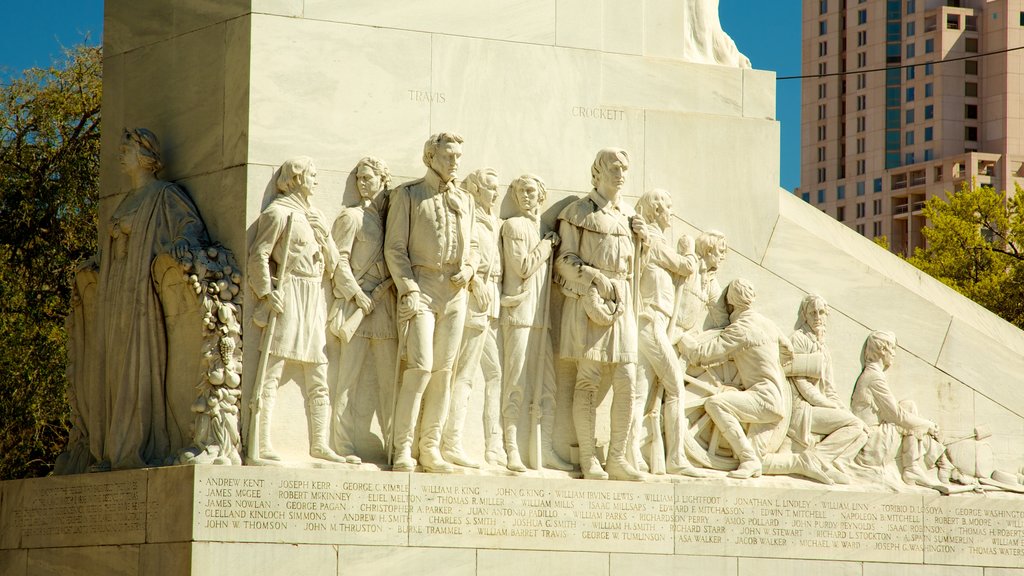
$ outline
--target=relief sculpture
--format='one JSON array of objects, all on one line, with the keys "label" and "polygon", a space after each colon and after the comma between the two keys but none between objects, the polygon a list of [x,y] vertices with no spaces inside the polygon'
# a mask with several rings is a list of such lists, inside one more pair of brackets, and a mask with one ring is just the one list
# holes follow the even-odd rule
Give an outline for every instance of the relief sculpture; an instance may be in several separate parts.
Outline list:
[{"label": "relief sculpture", "polygon": [[136,468],[183,462],[239,463],[238,404],[240,397],[240,276],[232,254],[210,240],[196,204],[182,187],[155,177],[164,165],[159,140],[149,129],[124,130],[120,144],[121,165],[131,188],[120,200],[101,235],[99,253],[77,271],[72,314],[69,318],[69,397],[73,406],[74,442],[57,463],[57,473]]},{"label": "relief sculpture", "polygon": [[[329,462],[403,471],[579,476],[587,479],[652,480],[669,475],[754,480],[763,475],[803,477],[825,485],[875,482],[894,490],[931,489],[943,494],[1000,489],[1024,493],[1018,474],[996,469],[985,424],[961,436],[947,437],[908,400],[898,401],[888,377],[898,349],[892,332],[873,331],[862,346],[860,374],[848,403],[836,378],[835,358],[851,351],[831,348],[828,304],[812,293],[798,302],[795,329],[788,337],[762,312],[754,285],[744,278],[719,279],[729,244],[724,233],[712,230],[674,238],[673,194],[653,188],[630,207],[624,196],[631,158],[622,148],[601,149],[591,165],[591,192],[552,206],[556,230],[544,225],[548,189],[540,177],[526,172],[507,184],[507,219],[499,218],[501,178],[495,169],[481,168],[458,181],[463,139],[441,131],[423,143],[424,177],[396,185],[384,160],[367,156],[352,169],[358,201],[339,209],[332,231],[311,200],[319,188],[313,160],[301,156],[283,163],[273,182],[279,194],[256,219],[245,278],[254,299],[253,323],[262,328],[246,439],[248,464],[280,464],[272,433],[277,391],[283,380],[294,377],[303,387],[311,457]],[[241,273],[230,252],[210,241],[196,206],[182,188],[154,177],[161,166],[159,142],[147,129],[124,132],[121,162],[133,186],[114,211],[99,255],[81,266],[76,277],[67,370],[74,431],[56,469],[64,473],[182,463],[241,463]],[[556,371],[574,371],[571,396],[558,396]],[[557,433],[559,445],[579,446],[570,463],[555,453]]]}]

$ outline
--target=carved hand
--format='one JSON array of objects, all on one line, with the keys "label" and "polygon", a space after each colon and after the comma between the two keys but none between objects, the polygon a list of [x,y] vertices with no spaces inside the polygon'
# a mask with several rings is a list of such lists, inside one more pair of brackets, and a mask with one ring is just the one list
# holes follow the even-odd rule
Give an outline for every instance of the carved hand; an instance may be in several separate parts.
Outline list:
[{"label": "carved hand", "polygon": [[694,240],[691,236],[683,234],[679,239],[677,245],[677,250],[680,255],[692,255],[695,251],[695,245]]},{"label": "carved hand", "polygon": [[479,309],[486,310],[490,308],[493,298],[492,292],[484,285],[477,284],[476,289],[472,291],[474,298]]},{"label": "carved hand", "polygon": [[172,250],[173,254],[176,259],[181,260],[185,259],[191,253],[189,244],[186,239],[180,239],[174,243]]},{"label": "carved hand", "polygon": [[285,306],[285,302],[284,295],[282,290],[273,290],[268,296],[270,300],[271,305],[274,311],[278,313],[283,313]]},{"label": "carved hand", "polygon": [[544,235],[543,239],[550,241],[552,249],[556,247],[560,244],[560,239],[557,233],[552,230]]},{"label": "carved hand", "polygon": [[374,309],[374,301],[363,292],[359,290],[354,297],[356,305],[368,316]]},{"label": "carved hand", "polygon": [[461,288],[466,287],[473,275],[473,270],[468,266],[463,266],[458,273],[452,276],[450,280],[457,288]]},{"label": "carved hand", "polygon": [[632,217],[631,224],[632,231],[637,235],[643,244],[649,244],[649,235],[645,221],[641,216],[637,215]]},{"label": "carved hand", "polygon": [[408,321],[418,313],[420,309],[420,295],[418,291],[414,291],[408,293],[401,297],[397,312],[398,318],[400,322]]}]

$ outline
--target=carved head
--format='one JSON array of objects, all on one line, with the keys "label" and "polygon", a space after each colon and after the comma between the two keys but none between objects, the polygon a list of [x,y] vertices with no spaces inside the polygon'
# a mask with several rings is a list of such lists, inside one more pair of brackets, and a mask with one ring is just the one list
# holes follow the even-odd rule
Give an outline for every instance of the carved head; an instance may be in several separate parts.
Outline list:
[{"label": "carved head", "polygon": [[897,343],[896,336],[893,332],[885,331],[874,331],[868,335],[863,348],[861,356],[862,367],[874,362],[879,362],[883,365],[883,370],[887,370],[895,360]]},{"label": "carved head", "polygon": [[824,338],[827,325],[829,310],[827,303],[823,297],[813,294],[808,294],[802,299],[799,310],[798,329],[804,326],[820,340]]},{"label": "carved head", "polygon": [[380,192],[388,190],[391,184],[391,178],[389,170],[385,162],[377,158],[368,156],[361,159],[356,165],[355,172],[357,189],[362,199],[367,200],[373,200]]},{"label": "carved head", "polygon": [[726,236],[721,232],[714,230],[710,230],[699,235],[695,242],[695,253],[705,262],[705,267],[709,270],[717,270],[724,259],[728,249]]},{"label": "carved head", "polygon": [[436,171],[444,182],[451,182],[456,176],[462,154],[462,148],[463,138],[457,134],[445,132],[432,135],[425,143],[423,151],[423,161],[426,166]]},{"label": "carved head", "polygon": [[318,184],[316,168],[311,157],[301,156],[285,161],[281,166],[276,183],[279,192],[286,194],[301,194],[308,197],[313,194]]},{"label": "carved head", "polygon": [[122,165],[126,166],[130,163],[134,163],[148,171],[155,174],[161,170],[163,166],[159,140],[153,132],[145,128],[125,129],[122,135],[120,150],[120,158]]},{"label": "carved head", "polygon": [[618,148],[606,148],[599,151],[596,156],[591,168],[592,186],[606,197],[616,194],[621,190],[625,183],[625,176],[629,166],[629,159],[626,151]]},{"label": "carved head", "polygon": [[727,290],[726,301],[731,313],[738,313],[750,309],[756,299],[756,292],[752,282],[742,278],[737,278],[730,283]]},{"label": "carved head", "polygon": [[538,215],[541,207],[547,199],[546,185],[541,178],[532,174],[523,174],[510,183],[509,190],[512,194],[517,206],[522,214],[534,217]]},{"label": "carved head", "polygon": [[652,189],[641,196],[636,205],[636,211],[638,216],[642,217],[645,222],[650,223],[657,224],[660,229],[665,230],[669,228],[671,223],[672,209],[672,199],[670,194],[666,191],[662,189]]},{"label": "carved head", "polygon": [[478,207],[482,208],[484,212],[491,213],[499,192],[498,176],[496,170],[489,168],[483,168],[470,173],[463,182],[463,188],[472,195]]}]

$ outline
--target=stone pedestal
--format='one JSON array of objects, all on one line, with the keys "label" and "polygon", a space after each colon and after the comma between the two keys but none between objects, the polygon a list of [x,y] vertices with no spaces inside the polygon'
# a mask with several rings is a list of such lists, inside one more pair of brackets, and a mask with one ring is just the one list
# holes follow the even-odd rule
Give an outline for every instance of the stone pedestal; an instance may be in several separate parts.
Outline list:
[{"label": "stone pedestal", "polygon": [[906,494],[825,489],[808,482],[780,479],[757,483],[711,479],[659,479],[646,483],[604,482],[532,477],[496,477],[248,467],[195,466],[6,482],[2,486],[0,572],[8,576],[103,574],[107,575],[216,576],[243,574],[361,575],[469,575],[582,573],[589,576],[692,573],[710,576],[749,576],[771,574],[983,574],[1015,575],[1024,564],[1024,504],[1018,496],[940,496],[924,491]]}]

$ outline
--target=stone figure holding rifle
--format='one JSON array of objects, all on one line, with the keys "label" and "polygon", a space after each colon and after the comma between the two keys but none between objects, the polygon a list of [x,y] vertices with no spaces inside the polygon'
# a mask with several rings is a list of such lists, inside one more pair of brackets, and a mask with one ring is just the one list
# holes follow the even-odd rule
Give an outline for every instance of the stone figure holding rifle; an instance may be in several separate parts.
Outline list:
[{"label": "stone figure holding rifle", "polygon": [[[638,327],[639,354],[632,437],[633,452],[640,452],[640,441],[644,421],[640,419],[646,414],[648,437],[647,462],[652,472],[702,477],[708,474],[691,464],[686,454],[687,421],[683,408],[685,362],[681,361],[674,348],[669,324],[686,296],[680,292],[686,281],[700,273],[701,260],[695,254],[692,240],[679,243],[684,248],[677,253],[668,236],[671,230],[672,204],[671,194],[663,190],[655,189],[644,194],[637,203],[637,213],[647,224],[649,241],[641,253],[639,286],[641,299]],[[644,459],[642,454],[634,457],[639,462]]]},{"label": "stone figure holding rifle", "polygon": [[501,247],[504,264],[501,305],[501,317],[504,357],[503,367],[502,412],[507,467],[514,471],[526,471],[520,439],[528,439],[531,447],[530,464],[535,470],[544,466],[569,471],[573,467],[559,458],[551,446],[554,427],[554,366],[549,327],[549,310],[551,279],[551,256],[559,241],[558,235],[551,231],[544,233],[541,228],[540,211],[547,194],[544,182],[537,176],[526,174],[514,179],[509,187],[517,209],[517,215],[507,220],[501,228]]},{"label": "stone figure holding rifle", "polygon": [[347,462],[346,458],[338,455],[328,445],[331,407],[326,379],[327,363],[325,352],[326,302],[321,284],[326,271],[333,271],[337,260],[337,253],[320,211],[309,204],[317,186],[317,170],[309,157],[299,157],[286,161],[280,168],[276,183],[279,195],[259,216],[248,262],[248,282],[258,300],[254,321],[263,328],[251,419],[248,456],[251,461],[277,461],[281,458],[272,448],[270,430],[276,393],[287,364],[301,369],[301,383],[304,387],[311,433],[310,456],[336,462]]},{"label": "stone figure holding rifle", "polygon": [[[370,393],[377,398],[377,418],[384,439],[390,435],[394,396],[395,362],[397,343],[394,284],[383,256],[385,217],[389,199],[390,173],[385,163],[378,158],[366,157],[358,162],[355,171],[356,187],[359,194],[359,204],[342,210],[333,227],[332,234],[339,256],[333,279],[333,291],[336,298],[329,317],[330,332],[341,341],[338,363],[342,368],[332,393],[333,415],[331,445],[336,452],[353,460],[356,453],[355,436],[370,430],[372,411],[364,415],[354,408],[353,395]],[[369,380],[376,389],[360,389],[360,385]]]},{"label": "stone figure holding rifle", "polygon": [[[622,149],[608,148],[599,151],[591,167],[593,191],[566,207],[558,217],[560,244],[555,261],[555,268],[566,297],[563,310],[560,337],[560,356],[577,362],[577,375],[573,400],[573,419],[579,445],[581,470],[586,479],[642,480],[643,476],[626,459],[626,447],[632,420],[632,400],[638,356],[636,319],[634,309],[636,242],[641,241],[646,233],[645,223],[621,197],[629,162],[628,154]],[[606,375],[611,375],[613,397],[607,470],[603,469],[595,453],[596,397],[601,380]]]}]

